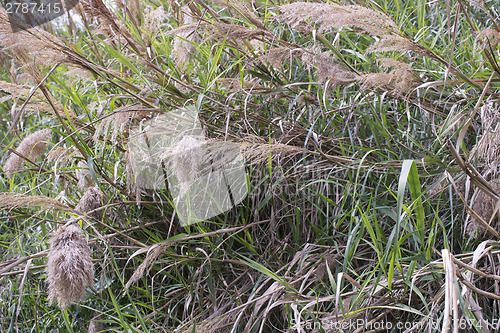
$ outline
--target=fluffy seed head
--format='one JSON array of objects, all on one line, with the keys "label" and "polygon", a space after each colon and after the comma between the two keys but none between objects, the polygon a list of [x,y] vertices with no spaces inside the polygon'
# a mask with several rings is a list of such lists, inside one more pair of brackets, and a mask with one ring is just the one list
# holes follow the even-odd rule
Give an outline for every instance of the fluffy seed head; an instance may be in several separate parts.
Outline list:
[{"label": "fluffy seed head", "polygon": [[396,92],[403,93],[408,91],[415,87],[418,82],[409,64],[389,58],[379,58],[377,61],[386,72],[374,73],[367,73],[358,77],[358,79],[362,84],[362,89],[375,88],[382,88],[395,91]]},{"label": "fluffy seed head", "polygon": [[[195,30],[195,27],[193,27],[188,30],[184,32],[178,34],[174,41],[172,52],[175,58],[176,63],[181,69],[185,66],[191,55],[195,53],[196,49],[192,42],[198,40],[198,35]],[[192,13],[188,6],[184,6],[181,8],[182,14],[180,23],[188,27],[195,23],[193,17]]]},{"label": "fluffy seed head", "polygon": [[[102,193],[97,186],[93,186],[95,187],[88,188],[84,193],[82,197],[79,202],[75,208],[75,210],[82,214],[85,214],[98,208],[102,207],[102,205],[106,203],[107,199]],[[99,211],[88,214],[88,216],[98,220],[102,220],[103,216],[103,211]]]},{"label": "fluffy seed head", "polygon": [[98,333],[102,331],[104,331],[104,325],[100,322],[93,320],[92,320],[89,325],[87,333]]},{"label": "fluffy seed head", "polygon": [[77,168],[75,174],[76,178],[78,179],[78,183],[77,186],[80,190],[84,190],[89,188],[90,187],[95,185],[95,183],[91,173],[87,164],[85,161],[79,161],[77,164]]},{"label": "fluffy seed head", "polygon": [[481,122],[483,135],[480,140],[476,145],[474,149],[477,151],[477,156],[481,161],[485,163],[485,166],[492,174],[495,178],[498,173],[498,167],[500,164],[500,154],[496,148],[500,145],[500,116],[498,112],[498,104],[487,101],[481,108]]},{"label": "fluffy seed head", "polygon": [[[26,137],[20,144],[16,150],[18,153],[34,161],[40,157],[43,153],[46,146],[46,142],[50,140],[51,136],[50,129],[44,129],[33,133]],[[11,153],[4,166],[4,171],[8,178],[12,178],[15,172],[21,168],[24,164],[25,160],[16,154],[15,153]]]},{"label": "fluffy seed head", "polygon": [[48,288],[48,297],[50,304],[56,303],[60,308],[65,309],[73,302],[78,302],[85,296],[86,288],[92,283],[93,277],[93,267],[89,247],[82,231],[76,220],[72,219],[66,224],[58,229],[53,235],[50,240],[51,246],[48,255],[48,263],[46,268]]},{"label": "fluffy seed head", "polygon": [[[472,208],[474,212],[478,214],[481,218],[487,222],[491,221],[492,227],[496,228],[498,227],[497,223],[499,222],[499,216],[498,212],[495,212],[496,206],[496,201],[483,191],[478,190],[477,194],[472,198]],[[479,222],[472,218],[466,228],[467,233],[472,236],[477,236],[486,230]],[[495,191],[498,192],[500,191],[500,179],[491,179],[490,184]],[[492,214],[495,213],[495,216]]]},{"label": "fluffy seed head", "polygon": [[483,50],[488,49],[491,47],[492,50],[496,49],[496,48],[500,42],[500,32],[494,29],[485,29],[480,31],[479,31],[476,36],[475,43],[475,48],[478,49]]},{"label": "fluffy seed head", "polygon": [[319,24],[319,32],[327,32],[333,29],[340,29],[344,27],[351,27],[361,29],[363,32],[372,36],[380,36],[382,37],[389,36],[395,33],[398,34],[399,29],[396,23],[384,13],[363,6],[353,5],[346,6],[335,4],[330,4],[299,2],[292,3],[278,7],[282,13],[282,18],[290,24],[294,28],[298,26],[307,24],[307,19]]},{"label": "fluffy seed head", "polygon": [[201,142],[192,136],[186,135],[173,147],[172,154],[172,165],[173,171],[178,180],[181,187],[181,195],[186,193],[188,189],[194,181],[199,176],[200,167],[203,161],[204,155],[204,150]]}]

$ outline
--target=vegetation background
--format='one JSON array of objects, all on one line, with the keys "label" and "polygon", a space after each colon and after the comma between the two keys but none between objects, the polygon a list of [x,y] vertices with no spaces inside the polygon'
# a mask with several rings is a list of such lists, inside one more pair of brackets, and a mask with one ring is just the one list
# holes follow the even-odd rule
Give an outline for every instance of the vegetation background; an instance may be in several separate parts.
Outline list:
[{"label": "vegetation background", "polygon": [[[0,182],[0,331],[7,332],[299,332],[368,331],[380,323],[406,323],[404,328],[386,325],[385,332],[460,331],[494,332],[500,315],[499,150],[500,134],[498,104],[500,77],[499,53],[500,25],[497,1],[358,0],[305,2],[256,0],[122,1],[82,0],[65,21],[13,33],[4,9],[0,11],[1,76],[0,89],[0,152],[2,171]],[[138,189],[130,165],[127,142],[130,129],[155,116],[186,106],[196,107],[209,140],[235,142],[245,156],[249,194],[241,205],[208,221],[181,228],[174,213],[169,192]],[[58,244],[72,244],[78,251],[62,252]],[[75,274],[61,280],[61,273]],[[347,325],[359,319],[360,326]]]}]

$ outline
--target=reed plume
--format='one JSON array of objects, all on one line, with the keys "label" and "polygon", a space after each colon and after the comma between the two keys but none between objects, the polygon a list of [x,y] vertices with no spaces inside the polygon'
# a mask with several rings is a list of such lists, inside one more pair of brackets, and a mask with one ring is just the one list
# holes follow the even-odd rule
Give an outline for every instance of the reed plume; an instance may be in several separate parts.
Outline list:
[{"label": "reed plume", "polygon": [[492,50],[495,50],[500,42],[500,32],[494,29],[488,28],[490,29],[485,29],[480,31],[476,34],[475,43],[475,48],[478,49],[483,50],[488,49],[491,47]]},{"label": "reed plume", "polygon": [[4,166],[4,172],[8,178],[12,178],[15,172],[19,170],[23,166],[25,162],[25,157],[33,161],[37,160],[43,153],[46,147],[46,142],[50,141],[51,135],[50,129],[44,129],[33,133],[27,136],[19,145],[16,150],[17,154],[13,152],[11,153]]},{"label": "reed plume", "polygon": [[91,217],[95,219],[100,221],[103,219],[104,213],[102,210],[95,212],[91,212],[94,210],[102,207],[108,201],[106,197],[100,190],[96,185],[87,189],[84,193],[78,204],[76,205],[75,210],[82,214],[86,214]]},{"label": "reed plume", "polygon": [[79,2],[83,11],[80,11],[80,15],[87,15],[94,18],[96,18],[101,22],[98,26],[99,30],[113,42],[125,42],[129,44],[136,53],[140,54],[144,52],[144,48],[132,37],[132,33],[121,23],[119,17],[107,7],[104,1],[100,0],[83,0]]},{"label": "reed plume", "polygon": [[480,116],[481,118],[482,135],[478,143],[475,145],[474,150],[477,154],[478,159],[483,162],[488,169],[485,173],[492,173],[495,177],[497,174],[498,167],[500,164],[500,154],[498,149],[492,149],[492,147],[498,147],[500,144],[500,116],[498,112],[498,104],[488,101],[481,108]]},{"label": "reed plume", "polygon": [[307,20],[318,23],[320,32],[328,32],[334,29],[340,29],[344,27],[354,27],[371,36],[376,36],[383,37],[395,34],[400,34],[397,24],[389,17],[383,13],[366,7],[355,5],[343,6],[345,5],[318,3],[297,2],[280,6],[280,11],[283,13],[282,18],[286,21],[293,27],[303,24],[307,24]]},{"label": "reed plume", "polygon": [[49,163],[53,162],[58,164],[59,165],[67,165],[77,157],[81,157],[81,155],[79,151],[74,147],[59,147],[51,149],[47,155],[47,163]]},{"label": "reed plume", "polygon": [[271,49],[264,55],[255,60],[263,63],[267,62],[272,65],[276,69],[280,69],[283,62],[290,58],[300,58],[306,53],[306,49],[301,48],[280,47],[276,47]]},{"label": "reed plume", "polygon": [[359,77],[358,75],[348,70],[342,65],[335,63],[333,55],[329,52],[321,52],[320,50],[312,49],[306,49],[302,57],[302,61],[308,65],[317,69],[317,78],[320,83],[324,83],[330,81],[333,85],[342,84],[346,84],[352,82]]},{"label": "reed plume", "polygon": [[213,0],[213,2],[218,4],[229,9],[236,14],[236,13],[245,18],[258,28],[264,30],[265,27],[261,20],[242,2],[235,0]]},{"label": "reed plume", "polygon": [[391,58],[379,58],[377,61],[386,72],[376,73],[365,73],[357,79],[362,82],[362,89],[371,88],[382,88],[396,92],[403,93],[415,87],[418,81],[417,80],[418,76],[413,73],[409,64],[395,60]]},{"label": "reed plume", "polygon": [[89,324],[88,328],[87,333],[98,333],[104,331],[104,327],[103,323],[95,320],[92,320]]},{"label": "reed plume", "polygon": [[77,187],[81,190],[83,191],[95,185],[95,181],[94,180],[87,164],[85,161],[79,161],[77,164],[77,168],[75,174],[76,177],[78,181]]},{"label": "reed plume", "polygon": [[217,78],[217,83],[228,90],[230,92],[240,92],[242,91],[253,92],[257,91],[261,92],[267,89],[259,83],[261,79],[255,78],[250,79],[252,80],[245,80],[241,81],[240,78]]},{"label": "reed plume", "polygon": [[179,25],[182,25],[187,28],[187,29],[177,34],[175,39],[173,45],[172,53],[175,59],[176,64],[179,68],[183,68],[187,62],[190,58],[190,56],[196,52],[196,48],[192,43],[198,40],[198,35],[196,31],[196,26],[191,9],[187,6],[183,6],[181,9],[181,13]]},{"label": "reed plume", "polygon": [[112,129],[111,136],[110,138],[112,142],[116,142],[116,139],[119,133],[125,132],[128,126],[130,126],[131,122],[135,119],[143,117],[150,113],[148,110],[138,106],[132,105],[128,105],[115,109],[112,114],[108,115],[99,123],[93,136],[93,141],[98,142],[101,135],[106,135],[109,130]]},{"label": "reed plume", "polygon": [[[500,154],[496,148],[500,145],[500,116],[498,113],[498,104],[488,100],[481,108],[480,114],[482,131],[482,135],[478,143],[474,146],[472,155],[475,153],[479,162],[483,163],[483,176],[491,179],[489,182],[495,192],[500,193],[500,176],[498,170],[500,163]],[[488,222],[493,219],[493,213],[498,216],[498,212],[495,213],[497,202],[486,193],[478,189],[472,200],[472,209],[481,217]],[[475,235],[478,230],[484,231],[485,228],[473,218],[467,226],[466,231],[471,235]]]},{"label": "reed plume", "polygon": [[404,51],[415,51],[423,55],[427,55],[427,51],[420,46],[414,42],[410,40],[400,36],[394,35],[390,35],[383,38],[379,39],[367,48],[366,52],[369,53],[381,52]]},{"label": "reed plume", "polygon": [[143,24],[145,32],[152,38],[150,39],[155,39],[160,30],[162,26],[167,24],[163,22],[169,17],[162,6],[157,7],[159,8],[154,9],[151,7],[146,5],[144,9],[144,24]]},{"label": "reed plume", "polygon": [[363,33],[371,36],[377,39],[366,51],[370,53],[377,52],[402,51],[417,51],[421,53],[426,53],[419,45],[401,36],[402,34],[396,23],[388,16],[384,13],[365,7],[357,5],[347,5],[298,2],[280,6],[280,10],[283,14],[282,19],[289,23],[296,30],[307,33],[312,33],[314,29],[310,25],[308,21],[319,24],[319,31],[327,33],[333,30],[339,30],[345,27],[350,27],[358,29]]},{"label": "reed plume", "polygon": [[58,209],[68,211],[72,211],[72,209],[64,204],[53,198],[49,197],[32,195],[28,195],[7,193],[0,193],[0,210],[5,209],[15,209],[19,207],[43,207],[47,209]]},{"label": "reed plume", "polygon": [[[16,25],[16,22],[10,20],[4,8],[0,6],[0,45],[2,49],[11,51],[17,61],[27,72],[35,74],[35,80],[38,84],[42,77],[37,71],[33,72],[37,65],[50,65],[67,60],[66,55],[61,51],[64,45],[60,39],[42,29],[36,28],[27,29],[27,26]],[[18,31],[14,32],[13,27],[17,28]],[[36,54],[36,56],[31,56],[30,54]]]},{"label": "reed plume", "polygon": [[172,167],[174,175],[177,177],[181,189],[180,196],[183,196],[187,191],[199,174],[201,165],[204,158],[205,152],[202,146],[202,142],[190,135],[186,135],[174,145],[172,152]]},{"label": "reed plume", "polygon": [[343,84],[353,82],[357,77],[358,75],[346,69],[334,61],[335,58],[328,52],[323,52],[319,49],[315,48],[300,48],[278,47],[270,50],[264,55],[256,59],[261,62],[268,62],[276,69],[280,69],[283,62],[290,58],[298,58],[302,60],[304,64],[317,70],[317,78],[320,83],[324,83],[329,80],[335,84]]},{"label": "reed plume", "polygon": [[91,253],[84,235],[76,219],[72,219],[53,234],[50,240],[51,245],[48,255],[48,263],[46,268],[48,288],[48,297],[50,304],[56,303],[60,308],[65,309],[73,302],[79,302],[85,295],[87,286],[90,286],[93,280],[93,265],[91,259]]},{"label": "reed plume", "polygon": [[[492,222],[494,228],[497,227],[496,223],[500,222],[500,213],[496,210],[497,202],[489,195],[483,191],[477,188],[477,191],[472,198],[472,207],[473,211],[481,217],[484,221],[488,222]],[[473,217],[466,227],[466,231],[469,235],[474,236],[478,236],[480,232],[486,231],[486,228],[479,222]],[[489,182],[495,192],[500,193],[500,178],[495,178],[497,179],[493,179]]]}]

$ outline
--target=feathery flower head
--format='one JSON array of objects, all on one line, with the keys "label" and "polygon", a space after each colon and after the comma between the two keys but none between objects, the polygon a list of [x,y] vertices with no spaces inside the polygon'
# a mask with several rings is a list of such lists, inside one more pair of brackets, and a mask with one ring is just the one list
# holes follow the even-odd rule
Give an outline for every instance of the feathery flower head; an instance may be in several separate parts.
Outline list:
[{"label": "feathery flower head", "polygon": [[[33,133],[26,137],[19,145],[16,150],[21,155],[30,159],[34,161],[40,157],[45,150],[47,140],[50,141],[51,135],[50,129],[44,129]],[[21,168],[24,164],[25,160],[21,157],[15,153],[11,153],[4,166],[4,171],[8,178],[12,178],[15,172]]]},{"label": "feathery flower head", "polygon": [[46,268],[48,288],[48,298],[51,304],[56,303],[60,308],[65,309],[73,302],[78,302],[85,296],[86,288],[92,283],[93,277],[93,266],[91,260],[90,250],[84,235],[76,219],[73,218],[55,232],[50,239],[51,246],[48,256],[48,263]]}]

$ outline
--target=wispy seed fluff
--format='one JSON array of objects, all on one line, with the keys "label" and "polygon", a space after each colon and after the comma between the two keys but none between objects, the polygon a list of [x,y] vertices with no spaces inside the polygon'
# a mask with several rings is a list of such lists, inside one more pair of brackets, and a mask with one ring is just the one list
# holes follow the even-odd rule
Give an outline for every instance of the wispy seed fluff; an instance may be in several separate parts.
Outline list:
[{"label": "wispy seed fluff", "polygon": [[177,178],[180,186],[180,195],[183,196],[192,184],[198,177],[205,152],[202,146],[202,142],[198,140],[194,137],[186,134],[181,140],[177,142],[173,148],[172,155],[172,164],[173,172]]},{"label": "wispy seed fluff", "polygon": [[78,181],[77,187],[81,190],[84,190],[90,187],[95,186],[95,182],[90,171],[88,164],[84,161],[79,161],[77,164],[77,168],[75,174],[76,177]]},{"label": "wispy seed fluff", "polygon": [[[33,133],[26,137],[19,145],[16,150],[20,154],[28,158],[33,161],[39,158],[43,153],[45,149],[47,141],[50,141],[51,136],[50,129],[44,129]],[[6,162],[4,166],[4,171],[7,177],[12,178],[15,172],[21,168],[24,164],[25,160],[16,154],[12,152]]]},{"label": "wispy seed fluff", "polygon": [[90,213],[87,215],[98,220],[103,220],[104,211],[90,212],[96,209],[100,208],[108,202],[107,198],[100,190],[96,185],[87,189],[84,193],[82,197],[79,202],[75,208],[76,211],[82,214]]},{"label": "wispy seed fluff", "polygon": [[91,260],[91,256],[89,247],[82,231],[76,219],[72,219],[53,234],[50,240],[51,246],[48,255],[48,263],[46,268],[48,288],[48,297],[50,304],[56,303],[60,308],[65,309],[73,302],[78,302],[85,296],[86,288],[92,283],[93,277],[93,266]]}]

